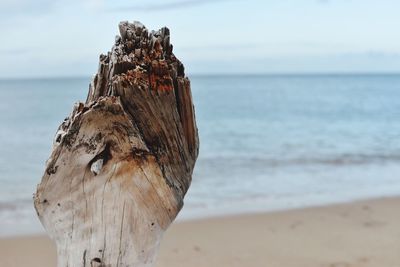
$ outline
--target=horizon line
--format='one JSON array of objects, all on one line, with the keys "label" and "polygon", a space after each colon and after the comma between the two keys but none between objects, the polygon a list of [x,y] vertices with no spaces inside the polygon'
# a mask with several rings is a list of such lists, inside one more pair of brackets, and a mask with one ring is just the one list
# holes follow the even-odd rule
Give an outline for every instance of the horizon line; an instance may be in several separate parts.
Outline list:
[{"label": "horizon line", "polygon": [[[364,72],[366,71],[341,72],[336,72],[271,72],[249,73],[241,72],[235,73],[188,73],[185,77],[209,77],[224,76],[228,77],[237,76],[301,76],[395,76],[400,75],[400,71],[396,72],[392,71],[384,71]],[[47,80],[70,79],[87,79],[91,80],[94,75],[73,75],[59,76],[52,76],[12,77],[0,77],[0,81],[5,81],[28,80]]]}]

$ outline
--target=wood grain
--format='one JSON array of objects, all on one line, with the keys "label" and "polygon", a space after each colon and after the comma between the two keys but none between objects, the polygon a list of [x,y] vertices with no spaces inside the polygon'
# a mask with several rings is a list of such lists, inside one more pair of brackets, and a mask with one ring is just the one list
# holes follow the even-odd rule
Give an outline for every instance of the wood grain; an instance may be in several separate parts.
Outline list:
[{"label": "wood grain", "polygon": [[121,22],[119,26],[120,34],[116,39],[112,50],[105,55],[101,55],[98,71],[90,85],[86,102],[76,104],[70,116],[63,121],[56,133],[52,152],[34,198],[35,207],[39,217],[47,232],[57,245],[58,267],[95,266],[111,267],[124,266],[152,266],[163,234],[177,215],[183,204],[183,199],[190,185],[192,173],[198,153],[199,143],[189,79],[185,76],[183,64],[173,55],[168,28],[150,32],[140,23]]}]

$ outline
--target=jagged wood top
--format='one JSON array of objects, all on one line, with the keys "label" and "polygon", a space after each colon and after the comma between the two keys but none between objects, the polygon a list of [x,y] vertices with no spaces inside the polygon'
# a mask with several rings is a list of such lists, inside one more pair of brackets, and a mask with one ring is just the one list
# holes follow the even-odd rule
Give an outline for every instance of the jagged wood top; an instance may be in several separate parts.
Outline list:
[{"label": "jagged wood top", "polygon": [[[190,184],[195,161],[198,155],[199,143],[189,79],[185,76],[183,64],[176,58],[172,51],[174,47],[170,43],[170,30],[165,27],[157,31],[149,32],[144,25],[139,22],[130,23],[125,21],[119,24],[120,36],[116,36],[114,45],[108,55],[101,55],[98,71],[90,85],[86,103],[76,108],[73,113],[85,112],[96,102],[105,97],[119,97],[124,110],[128,115],[133,124],[139,129],[141,137],[152,155],[154,155],[168,185],[174,189],[177,199],[182,200]],[[63,137],[64,142],[76,129],[69,128],[72,117],[59,127],[66,133]],[[136,147],[132,147],[133,152]]]}]

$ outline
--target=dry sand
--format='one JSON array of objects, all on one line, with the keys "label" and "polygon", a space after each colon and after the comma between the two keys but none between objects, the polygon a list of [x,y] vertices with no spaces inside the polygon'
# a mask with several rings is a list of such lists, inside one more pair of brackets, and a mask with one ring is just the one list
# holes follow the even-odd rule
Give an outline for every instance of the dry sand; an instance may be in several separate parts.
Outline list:
[{"label": "dry sand", "polygon": [[[233,267],[237,266],[250,267],[392,267],[400,267],[400,198],[372,200],[329,206],[270,213],[201,220],[197,221],[174,224],[168,231],[163,241],[157,267]],[[56,259],[54,245],[44,236],[37,237],[24,237],[5,239],[0,239],[0,267],[56,267]]]}]

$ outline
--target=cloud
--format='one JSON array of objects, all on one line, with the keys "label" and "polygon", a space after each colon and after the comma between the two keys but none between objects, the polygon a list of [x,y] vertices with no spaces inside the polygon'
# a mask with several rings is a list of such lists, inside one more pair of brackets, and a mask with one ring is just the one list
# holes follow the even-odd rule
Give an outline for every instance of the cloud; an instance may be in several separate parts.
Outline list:
[{"label": "cloud", "polygon": [[65,9],[65,7],[71,7],[77,9],[86,8],[86,10],[93,10],[101,8],[104,4],[105,0],[0,0],[0,21],[4,18],[9,18],[20,19],[21,17],[25,18],[25,16],[39,16],[44,15],[61,10]]},{"label": "cloud", "polygon": [[41,14],[46,13],[53,8],[54,4],[58,1],[44,0],[37,0],[33,1],[29,0],[2,0],[0,3],[0,14],[3,16],[11,16],[31,14],[35,15],[36,14]]},{"label": "cloud", "polygon": [[10,49],[0,49],[0,55],[2,56],[13,55],[25,55],[31,52],[32,50],[28,48],[12,48]]},{"label": "cloud", "polygon": [[231,0],[186,0],[182,1],[177,1],[154,4],[135,5],[122,7],[114,8],[110,11],[132,11],[130,10],[139,11],[150,12],[159,11],[172,10],[184,8],[189,8],[202,5],[215,3],[222,2],[233,1]]}]

